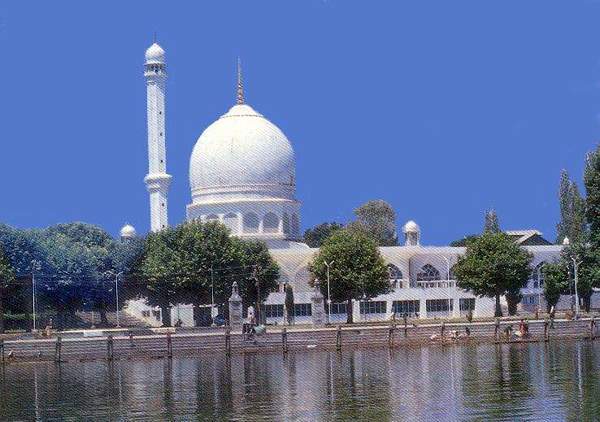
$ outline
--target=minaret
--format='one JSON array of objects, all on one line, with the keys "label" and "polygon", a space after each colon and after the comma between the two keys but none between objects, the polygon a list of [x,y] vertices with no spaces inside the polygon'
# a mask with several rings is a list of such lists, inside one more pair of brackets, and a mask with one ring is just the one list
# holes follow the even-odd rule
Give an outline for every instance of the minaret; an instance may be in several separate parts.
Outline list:
[{"label": "minaret", "polygon": [[165,123],[165,89],[166,75],[165,51],[155,42],[146,50],[145,57],[144,75],[146,79],[147,89],[147,119],[149,171],[144,180],[150,196],[151,231],[155,232],[168,227],[168,210],[167,195],[172,176],[166,173]]}]

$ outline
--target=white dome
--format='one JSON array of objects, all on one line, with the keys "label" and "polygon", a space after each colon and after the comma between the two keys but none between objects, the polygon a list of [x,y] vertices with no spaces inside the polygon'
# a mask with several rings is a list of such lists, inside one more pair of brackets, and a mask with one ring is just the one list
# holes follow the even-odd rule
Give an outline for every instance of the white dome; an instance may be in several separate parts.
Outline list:
[{"label": "white dome", "polygon": [[247,104],[237,104],[206,129],[199,138],[193,149],[190,162],[190,181],[193,203],[200,202],[260,198],[275,198],[294,199],[295,183],[295,165],[294,154],[291,144],[281,130]]},{"label": "white dome", "polygon": [[126,224],[121,228],[120,233],[120,237],[123,238],[132,238],[136,236],[136,232],[135,228],[131,225],[130,224]]},{"label": "white dome", "polygon": [[416,233],[420,232],[420,228],[417,223],[412,220],[409,220],[403,227],[403,233]]},{"label": "white dome", "polygon": [[153,43],[145,52],[145,57],[146,63],[165,63],[165,51],[157,43]]}]

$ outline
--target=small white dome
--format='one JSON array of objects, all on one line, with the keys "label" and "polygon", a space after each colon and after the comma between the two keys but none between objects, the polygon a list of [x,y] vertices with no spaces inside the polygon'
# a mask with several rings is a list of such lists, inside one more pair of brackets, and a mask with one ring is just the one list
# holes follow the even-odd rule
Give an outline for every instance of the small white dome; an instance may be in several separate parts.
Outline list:
[{"label": "small white dome", "polygon": [[403,227],[403,233],[418,233],[420,232],[420,228],[418,224],[412,220],[409,220]]},{"label": "small white dome", "polygon": [[295,163],[294,154],[291,144],[281,130],[247,104],[237,104],[212,124],[202,133],[194,147],[190,162],[190,184],[194,203],[206,201],[209,197],[213,200],[230,199],[237,195],[256,195],[280,198],[293,199],[295,192]]},{"label": "small white dome", "polygon": [[146,63],[165,63],[165,51],[157,43],[153,43],[145,52],[145,57]]},{"label": "small white dome", "polygon": [[121,228],[120,233],[120,237],[123,238],[132,238],[136,236],[136,232],[135,228],[131,225],[130,224],[126,224]]}]

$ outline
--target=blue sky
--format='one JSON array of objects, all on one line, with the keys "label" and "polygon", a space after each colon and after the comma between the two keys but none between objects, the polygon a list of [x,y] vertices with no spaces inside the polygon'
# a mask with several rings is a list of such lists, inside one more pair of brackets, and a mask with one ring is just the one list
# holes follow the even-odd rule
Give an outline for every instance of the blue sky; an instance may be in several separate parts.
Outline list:
[{"label": "blue sky", "polygon": [[399,225],[412,218],[422,226],[424,244],[443,244],[481,229],[484,209],[495,207],[504,229],[537,228],[553,241],[558,214],[557,189],[560,170],[564,167],[580,182],[585,152],[596,147],[600,131],[600,1],[353,1],[349,0],[176,2],[158,1],[14,1],[0,3],[0,174],[1,186],[0,221],[19,227],[39,227],[76,220],[97,224],[115,234],[126,220],[145,233],[149,225],[148,199],[143,180],[147,167],[144,77],[142,71],[144,49],[150,45],[154,30],[167,53],[168,69],[167,131],[168,171],[174,176],[169,202],[171,224],[182,221],[190,198],[188,176],[189,155],[201,131],[234,103],[236,56],[242,56],[247,102],[279,126],[293,143],[297,159],[298,198],[302,201],[303,229],[324,221],[348,221],[354,208],[370,199],[387,199],[396,210]]}]

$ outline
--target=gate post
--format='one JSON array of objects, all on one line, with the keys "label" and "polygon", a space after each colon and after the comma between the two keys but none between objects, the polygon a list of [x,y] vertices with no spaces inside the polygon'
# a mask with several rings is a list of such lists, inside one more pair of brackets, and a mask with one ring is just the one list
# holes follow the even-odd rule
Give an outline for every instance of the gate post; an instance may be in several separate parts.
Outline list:
[{"label": "gate post", "polygon": [[225,344],[226,354],[228,357],[231,353],[231,329],[230,327],[226,327],[225,332]]},{"label": "gate post", "polygon": [[283,327],[282,332],[282,349],[284,354],[288,352],[288,345],[287,341],[288,339],[287,335],[288,336],[286,327]]},{"label": "gate post", "polygon": [[391,324],[389,328],[388,335],[388,344],[391,349],[393,346],[394,340],[394,336],[395,324]]},{"label": "gate post", "polygon": [[167,356],[169,359],[172,358],[172,339],[170,331],[169,333],[168,331],[166,335],[167,343]]},{"label": "gate post", "polygon": [[340,351],[342,347],[342,333],[341,326],[339,325],[337,326],[336,341],[336,350]]},{"label": "gate post", "polygon": [[114,357],[113,343],[113,339],[112,335],[109,335],[107,338],[107,359],[110,361],[112,361]]},{"label": "gate post", "polygon": [[61,362],[62,348],[62,340],[61,336],[57,336],[55,348],[55,362],[59,363]]},{"label": "gate post", "polygon": [[496,318],[495,321],[495,327],[494,336],[496,341],[499,341],[499,334],[500,326],[500,322],[498,318]]}]

